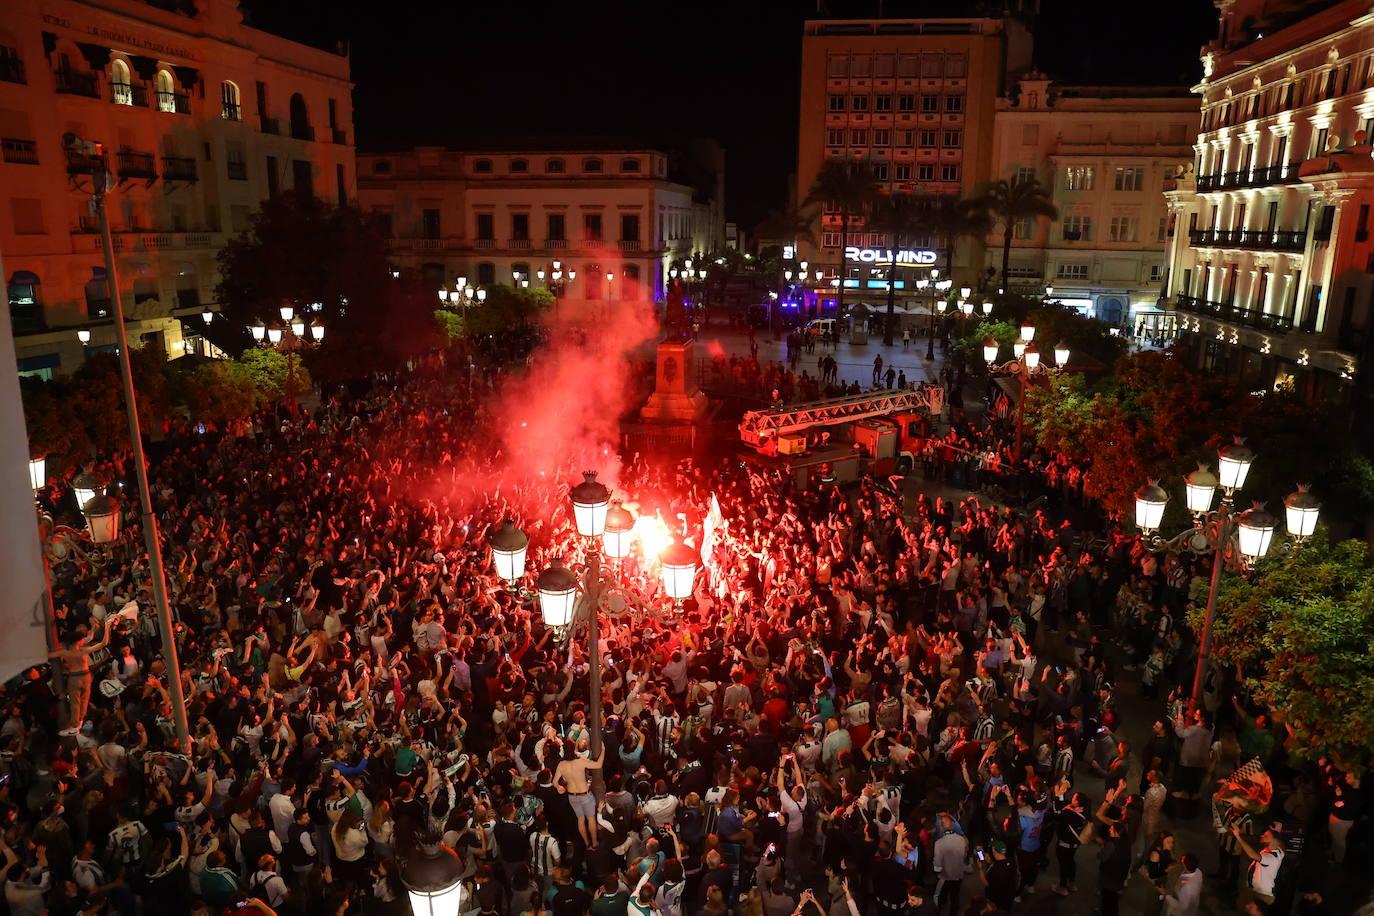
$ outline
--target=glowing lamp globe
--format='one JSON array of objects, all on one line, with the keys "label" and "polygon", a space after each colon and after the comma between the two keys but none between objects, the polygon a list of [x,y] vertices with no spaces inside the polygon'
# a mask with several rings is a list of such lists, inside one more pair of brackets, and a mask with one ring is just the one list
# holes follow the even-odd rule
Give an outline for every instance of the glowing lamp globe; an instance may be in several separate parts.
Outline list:
[{"label": "glowing lamp globe", "polygon": [[607,512],[603,537],[603,548],[606,556],[618,560],[625,558],[630,552],[634,522],[634,517],[630,512],[622,507],[619,500],[614,500]]},{"label": "glowing lamp globe", "polygon": [[214,316],[214,312],[207,309],[202,312],[202,318],[205,324],[209,325],[212,321]]},{"label": "glowing lamp globe", "polygon": [[487,297],[487,289],[477,289],[476,296],[479,302],[484,302]]},{"label": "glowing lamp globe", "polygon": [[1071,353],[1069,346],[1062,341],[1055,345],[1054,349],[1056,365],[1062,368],[1068,364]]},{"label": "glowing lamp globe", "polygon": [[1040,355],[1037,349],[1033,343],[1029,343],[1024,350],[1024,358],[1026,365],[1029,370],[1034,370],[1038,368],[1040,360]]},{"label": "glowing lamp globe", "polygon": [[1052,296],[1054,291],[1054,286],[1047,286],[1045,289],[1045,293],[1046,297]]},{"label": "glowing lamp globe", "polygon": [[46,456],[39,456],[41,457],[31,458],[28,465],[31,485],[32,489],[36,492],[42,489],[46,481]]},{"label": "glowing lamp globe", "polygon": [[993,310],[993,302],[990,300],[985,300],[982,304],[983,316],[989,316]]},{"label": "glowing lamp globe", "polygon": [[283,330],[278,327],[272,327],[267,330],[268,341],[272,344],[278,344],[281,342],[283,335]]},{"label": "glowing lamp globe", "polygon": [[1027,346],[1026,341],[1019,339],[1013,343],[1013,350],[1015,358],[1019,360],[1023,355]]},{"label": "glowing lamp globe", "polygon": [[1184,477],[1185,494],[1187,507],[1190,513],[1203,514],[1210,511],[1214,495],[1219,483],[1217,477],[1213,474],[1204,465],[1199,465],[1198,469]]},{"label": "glowing lamp globe", "polygon": [[600,537],[604,533],[610,497],[609,489],[597,481],[595,472],[588,471],[584,473],[584,481],[570,489],[570,496],[573,506],[575,524],[579,534],[585,537]]},{"label": "glowing lamp globe", "polygon": [[118,537],[119,518],[118,502],[103,494],[99,494],[82,503],[81,512],[85,519],[93,541],[99,545],[113,542]]},{"label": "glowing lamp globe", "polygon": [[990,365],[996,362],[999,354],[1000,347],[995,337],[989,336],[985,341],[983,345],[983,355],[986,362]]},{"label": "glowing lamp globe", "polygon": [[302,318],[296,318],[291,323],[291,328],[293,335],[299,338],[304,337],[306,324]]},{"label": "glowing lamp globe", "polygon": [[83,344],[88,344],[91,338],[91,331],[86,328],[81,328],[76,331],[79,342]]},{"label": "glowing lamp globe", "polygon": [[684,600],[692,595],[695,575],[698,567],[698,555],[696,551],[676,541],[660,554],[661,571],[665,593],[676,602]]},{"label": "glowing lamp globe", "polygon": [[937,302],[937,308],[939,313],[942,314],[945,312],[949,305],[948,300],[942,299]]},{"label": "glowing lamp globe", "polygon": [[251,326],[250,330],[255,341],[262,342],[266,335],[266,327],[263,323],[258,323]]},{"label": "glowing lamp globe", "polygon": [[1314,532],[1322,503],[1310,493],[1308,484],[1299,484],[1297,491],[1287,496],[1284,500],[1288,533],[1292,536],[1300,539],[1308,537]]},{"label": "glowing lamp globe", "polygon": [[455,287],[457,289],[467,288],[467,278],[463,276],[456,277]]},{"label": "glowing lamp globe", "polygon": [[960,297],[963,299],[967,299],[971,295],[972,291],[970,287],[964,286],[960,288]]},{"label": "glowing lamp globe", "polygon": [[417,849],[402,860],[399,877],[407,892],[412,916],[457,916],[463,911],[462,884],[463,865],[456,853],[431,835],[422,838]]},{"label": "glowing lamp globe", "polygon": [[965,316],[971,315],[973,311],[973,303],[970,301],[962,298],[959,303],[959,307]]},{"label": "glowing lamp globe", "polygon": [[514,582],[524,575],[528,543],[528,536],[516,527],[511,520],[505,520],[497,531],[493,533],[489,539],[493,562],[499,576],[509,582]]},{"label": "glowing lamp globe", "polygon": [[1253,562],[1266,555],[1273,537],[1278,521],[1263,508],[1263,503],[1256,503],[1252,509],[1241,514],[1238,520],[1238,537],[1240,554],[1247,560]]},{"label": "glowing lamp globe", "polygon": [[1033,341],[1035,334],[1035,328],[1029,321],[1022,324],[1020,329],[1021,339],[1029,343],[1029,342]]},{"label": "glowing lamp globe", "polygon": [[542,615],[545,624],[550,627],[559,628],[568,626],[572,620],[576,601],[577,577],[565,567],[560,559],[555,558],[550,561],[550,565],[536,579],[536,586],[539,596]]},{"label": "glowing lamp globe", "polygon": [[279,313],[283,321],[287,322],[291,322],[294,316],[294,308],[288,305],[284,305],[279,308]]},{"label": "glowing lamp globe", "polygon": [[1238,437],[1233,443],[1219,449],[1219,481],[1221,486],[1229,491],[1243,487],[1255,457],[1255,453],[1244,444],[1244,440]]},{"label": "glowing lamp globe", "polygon": [[89,471],[85,471],[72,480],[72,485],[78,506],[84,507],[88,501],[104,491],[106,484],[101,478]]},{"label": "glowing lamp globe", "polygon": [[317,342],[322,340],[325,335],[325,327],[321,324],[316,323],[310,326],[310,333],[312,338]]},{"label": "glowing lamp globe", "polygon": [[790,281],[792,278],[792,272],[790,269],[784,271],[784,276],[785,280]]},{"label": "glowing lamp globe", "polygon": [[1156,481],[1151,481],[1135,493],[1136,525],[1143,531],[1150,533],[1158,529],[1169,498],[1167,492],[1160,487]]}]

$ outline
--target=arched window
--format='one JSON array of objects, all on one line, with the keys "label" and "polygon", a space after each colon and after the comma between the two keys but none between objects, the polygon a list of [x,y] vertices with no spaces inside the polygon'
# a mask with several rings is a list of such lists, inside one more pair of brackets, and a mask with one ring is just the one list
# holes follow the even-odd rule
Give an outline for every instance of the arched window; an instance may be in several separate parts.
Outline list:
[{"label": "arched window", "polygon": [[546,167],[546,172],[551,173],[563,173],[565,170],[565,164],[563,160],[555,158],[547,160]]},{"label": "arched window", "polygon": [[310,126],[307,106],[301,94],[295,93],[290,97],[289,106],[291,137],[298,139],[309,140],[314,140],[313,128]]},{"label": "arched window", "polygon": [[524,173],[528,171],[528,161],[522,158],[512,159],[510,163],[510,171],[513,173]]},{"label": "arched window", "polygon": [[640,160],[636,158],[626,158],[621,160],[620,168],[622,172],[627,173],[639,172],[641,168]]},{"label": "arched window", "polygon": [[130,77],[130,73],[127,63],[117,58],[111,61],[110,70],[111,99],[114,104],[125,105],[132,105],[134,101],[133,96],[133,89]]},{"label": "arched window", "polygon": [[492,170],[492,162],[488,159],[476,159],[473,164],[473,171],[476,173],[490,173]]},{"label": "arched window", "polygon": [[221,117],[226,120],[237,121],[242,120],[242,113],[239,88],[233,81],[222,81],[221,86]]},{"label": "arched window", "polygon": [[603,163],[601,159],[595,158],[588,158],[583,161],[583,168],[584,172],[599,173],[603,171]]},{"label": "arched window", "polygon": [[165,69],[159,69],[156,78],[158,106],[158,110],[164,112],[176,112],[176,101],[175,81],[170,71]]}]

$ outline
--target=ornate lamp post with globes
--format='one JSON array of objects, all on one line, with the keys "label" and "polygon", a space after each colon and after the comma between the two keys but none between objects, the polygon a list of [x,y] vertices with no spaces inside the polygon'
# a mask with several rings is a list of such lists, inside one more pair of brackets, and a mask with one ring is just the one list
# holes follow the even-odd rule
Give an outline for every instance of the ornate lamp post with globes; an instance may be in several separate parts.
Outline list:
[{"label": "ornate lamp post with globes", "polygon": [[1013,345],[1014,359],[996,366],[1001,344],[993,337],[988,337],[983,346],[983,354],[990,376],[1015,376],[1019,382],[1019,392],[1016,416],[1014,460],[1019,463],[1022,456],[1024,421],[1024,404],[1029,377],[1037,373],[1063,372],[1072,353],[1065,343],[1055,344],[1054,351],[1056,365],[1052,367],[1043,364],[1040,355],[1033,342],[1035,327],[1027,321],[1021,328],[1021,338]]}]

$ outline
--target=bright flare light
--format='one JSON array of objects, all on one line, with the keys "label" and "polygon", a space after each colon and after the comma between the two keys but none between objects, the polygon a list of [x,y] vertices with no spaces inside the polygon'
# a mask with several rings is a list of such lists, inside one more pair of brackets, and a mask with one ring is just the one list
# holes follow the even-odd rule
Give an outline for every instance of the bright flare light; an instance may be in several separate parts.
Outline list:
[{"label": "bright flare light", "polygon": [[633,535],[638,538],[642,555],[646,558],[657,558],[672,542],[671,535],[665,524],[655,516],[641,516],[636,521],[632,529]]}]

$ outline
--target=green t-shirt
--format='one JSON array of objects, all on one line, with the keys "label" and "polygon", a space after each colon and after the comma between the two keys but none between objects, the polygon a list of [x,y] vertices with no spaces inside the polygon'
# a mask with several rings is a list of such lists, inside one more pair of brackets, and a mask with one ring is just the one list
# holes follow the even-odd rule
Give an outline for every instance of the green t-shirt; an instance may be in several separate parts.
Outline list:
[{"label": "green t-shirt", "polygon": [[400,775],[407,775],[414,769],[418,756],[415,750],[411,747],[401,746],[396,750],[396,772]]},{"label": "green t-shirt", "polygon": [[621,889],[612,894],[597,896],[590,905],[590,913],[594,916],[626,916],[629,898],[629,894]]}]

